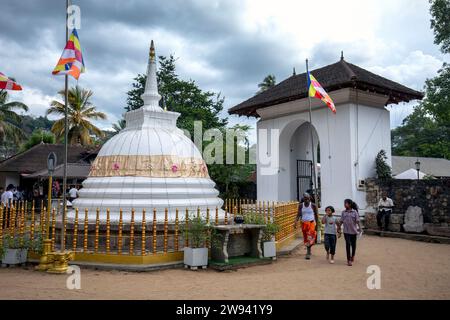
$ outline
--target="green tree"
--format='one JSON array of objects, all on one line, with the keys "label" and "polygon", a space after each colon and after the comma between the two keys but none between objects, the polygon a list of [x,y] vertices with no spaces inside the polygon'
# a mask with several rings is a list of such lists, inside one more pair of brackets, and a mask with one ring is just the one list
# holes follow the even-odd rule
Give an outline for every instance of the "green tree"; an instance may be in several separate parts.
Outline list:
[{"label": "green tree", "polygon": [[384,150],[380,150],[375,159],[377,177],[380,179],[390,179],[392,176],[392,174],[390,166],[386,163],[387,158],[386,151]]},{"label": "green tree", "polygon": [[[425,97],[421,103],[415,107],[413,113],[406,117],[400,126],[392,130],[392,150],[394,155],[433,157],[442,157],[450,160],[450,65],[445,63],[438,72],[437,76],[431,79],[427,79],[425,83]],[[450,5],[449,0],[430,0],[431,5],[430,12],[432,16],[431,25],[435,35],[435,43],[441,45],[441,51],[445,53],[450,52]]]},{"label": "green tree", "polygon": [[54,121],[50,120],[46,117],[42,116],[36,117],[29,115],[24,115],[20,117],[22,118],[21,126],[23,131],[28,135],[32,134],[36,129],[41,129],[49,131],[53,125]]},{"label": "green tree", "polygon": [[440,45],[442,53],[450,53],[450,0],[430,0],[431,7],[430,8],[430,12],[432,17],[431,22],[431,27],[433,30],[435,38],[435,44]]},{"label": "green tree", "polygon": [[42,142],[45,143],[50,144],[54,144],[56,139],[54,134],[52,132],[40,129],[35,129],[31,135],[25,143],[21,145],[20,151],[25,151]]},{"label": "green tree", "polygon": [[28,106],[21,102],[14,101],[8,102],[8,95],[5,90],[0,90],[0,140],[1,144],[7,140],[7,142],[12,142],[16,144],[20,143],[25,136],[23,131],[21,128],[22,119],[20,115],[17,114],[17,111],[28,111]]},{"label": "green tree", "polygon": [[[93,145],[93,140],[91,136],[101,138],[104,136],[104,132],[93,124],[92,125],[92,120],[105,120],[107,115],[102,112],[97,111],[95,106],[89,101],[94,93],[90,90],[83,89],[78,86],[76,86],[69,89],[68,96],[68,100],[69,104],[68,109],[68,124],[69,128],[68,135],[69,144]],[[64,117],[63,117],[54,123],[51,130],[55,135],[58,141],[62,141],[64,138]],[[65,104],[55,100],[51,102],[51,106],[47,111],[47,115],[54,114],[64,116],[65,110]],[[59,93],[64,100],[64,91],[60,91]]]},{"label": "green tree", "polygon": [[258,84],[259,91],[256,93],[260,93],[263,92],[276,85],[276,79],[275,75],[271,74],[269,74],[264,78],[262,82]]},{"label": "green tree", "polygon": [[121,119],[117,121],[118,122],[113,124],[113,128],[114,134],[116,134],[120,132],[121,130],[125,129],[126,125],[126,123],[125,119]]},{"label": "green tree", "polygon": [[[202,91],[193,79],[188,81],[180,79],[176,72],[175,59],[172,55],[168,58],[159,55],[159,69],[157,73],[158,83],[158,90],[162,97],[160,104],[161,107],[166,106],[168,110],[178,112],[181,114],[178,120],[178,127],[187,130],[193,137],[194,127],[194,121],[202,121],[204,130],[212,128],[222,128],[226,126],[227,122],[227,118],[220,118],[220,113],[223,109],[224,98],[218,93],[207,91]],[[139,74],[134,80],[135,81],[132,85],[133,89],[128,92],[127,105],[125,108],[127,111],[134,110],[141,107],[143,103],[141,96],[143,94],[146,80],[146,75]]]}]

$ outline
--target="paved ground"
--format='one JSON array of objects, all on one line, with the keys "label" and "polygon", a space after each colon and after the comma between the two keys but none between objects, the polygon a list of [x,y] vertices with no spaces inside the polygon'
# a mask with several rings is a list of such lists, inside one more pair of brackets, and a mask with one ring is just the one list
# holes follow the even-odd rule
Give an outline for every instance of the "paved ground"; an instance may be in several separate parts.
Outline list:
[{"label": "paved ground", "polygon": [[[358,243],[358,251],[354,267],[346,267],[344,242],[342,238],[338,240],[338,250],[336,264],[332,266],[325,261],[323,246],[316,246],[313,250],[313,258],[309,261],[305,261],[303,248],[298,249],[290,256],[284,257],[272,264],[227,272],[218,272],[211,270],[191,271],[179,269],[140,273],[81,269],[81,290],[67,290],[66,285],[67,275],[54,275],[16,268],[0,268],[0,299],[414,299],[450,299],[450,245],[418,242],[400,239],[384,238],[373,236],[365,236]],[[366,272],[368,265],[378,265],[381,269],[381,290],[368,290],[366,283],[369,276]]]}]

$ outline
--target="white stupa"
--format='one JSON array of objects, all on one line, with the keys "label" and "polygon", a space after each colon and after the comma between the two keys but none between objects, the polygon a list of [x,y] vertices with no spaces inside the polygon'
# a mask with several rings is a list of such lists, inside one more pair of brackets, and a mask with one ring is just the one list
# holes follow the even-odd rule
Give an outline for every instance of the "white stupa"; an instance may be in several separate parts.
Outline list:
[{"label": "white stupa", "polygon": [[[176,124],[179,113],[164,110],[158,105],[161,97],[158,91],[156,72],[156,63],[154,46],[152,40],[150,50],[145,91],[142,96],[144,107],[125,113],[126,128],[106,142],[101,149],[91,168],[89,176],[84,182],[78,198],[73,203],[73,207],[83,211],[86,207],[89,211],[89,219],[94,218],[96,209],[100,209],[102,220],[106,217],[106,210],[110,209],[112,221],[118,219],[120,209],[123,209],[124,219],[128,219],[132,208],[137,212],[135,219],[139,221],[143,208],[151,216],[153,209],[157,210],[158,221],[164,219],[164,209],[169,209],[169,219],[175,219],[175,209],[179,209],[181,219],[187,207],[191,212],[200,208],[203,213],[210,207],[212,218],[216,207],[221,208],[223,202],[218,196],[219,192],[214,188],[215,184],[209,177],[207,167],[198,149]],[[222,218],[222,209],[219,214]]]}]

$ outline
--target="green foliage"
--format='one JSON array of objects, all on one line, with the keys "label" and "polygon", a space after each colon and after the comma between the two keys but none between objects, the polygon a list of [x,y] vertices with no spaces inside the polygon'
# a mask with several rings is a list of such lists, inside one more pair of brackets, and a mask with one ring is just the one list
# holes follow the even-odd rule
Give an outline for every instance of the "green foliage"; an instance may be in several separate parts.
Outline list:
[{"label": "green foliage", "polygon": [[2,144],[6,141],[12,143],[18,144],[26,137],[21,127],[22,121],[22,117],[15,112],[22,110],[23,111],[28,111],[28,106],[20,102],[12,101],[8,103],[8,93],[4,90],[0,90],[0,144]]},{"label": "green foliage", "polygon": [[430,12],[432,17],[431,22],[431,27],[433,30],[435,38],[435,44],[440,45],[442,53],[450,53],[450,0],[430,0],[431,7],[430,8]]},{"label": "green foliage", "polygon": [[[437,76],[431,79],[427,79],[425,85],[425,98],[403,122],[402,125],[391,131],[392,143],[392,154],[402,156],[412,156],[433,157],[450,159],[450,65],[445,63],[443,67],[439,70]],[[436,44],[441,45],[441,51],[444,53],[450,53],[450,1],[446,0],[430,0],[431,26],[434,32]]]},{"label": "green foliage", "polygon": [[280,228],[278,224],[272,222],[268,222],[265,227],[263,231],[262,241],[272,241],[273,237],[275,236],[278,231],[279,233]]},{"label": "green foliage", "polygon": [[271,74],[269,74],[264,78],[262,82],[258,84],[259,91],[256,93],[260,93],[263,92],[276,85],[276,79],[275,75]]},{"label": "green foliage", "polygon": [[50,120],[46,117],[41,116],[37,117],[32,116],[28,115],[24,115],[22,116],[21,117],[21,127],[24,132],[24,133],[28,135],[33,133],[35,130],[40,129],[47,131],[50,131],[54,123],[54,121]]},{"label": "green foliage", "polygon": [[[97,111],[96,107],[90,101],[93,94],[92,90],[83,89],[77,85],[68,90],[68,136],[69,144],[93,145],[92,135],[99,138],[104,138],[104,132],[92,123],[93,120],[102,120],[106,119],[106,114],[102,112]],[[51,106],[47,111],[47,115],[54,114],[62,116],[62,118],[56,121],[53,125],[51,130],[55,135],[58,141],[63,141],[64,137],[64,122],[65,104],[55,100],[51,102]],[[64,99],[65,93],[62,89],[59,93],[63,100]]]},{"label": "green foliage", "polygon": [[21,145],[20,151],[25,151],[42,142],[45,143],[50,144],[54,144],[56,139],[54,134],[52,132],[43,130],[42,129],[38,129],[34,131],[25,143]]},{"label": "green foliage", "polygon": [[8,249],[26,249],[33,252],[37,254],[42,254],[43,250],[43,239],[41,234],[38,232],[32,240],[29,236],[21,237],[17,235],[13,236],[8,234],[4,236],[3,245],[0,249],[0,259],[4,258],[4,255]]},{"label": "green foliage", "polygon": [[245,213],[243,217],[244,217],[244,223],[247,224],[254,224],[261,225],[265,224],[264,217],[256,212],[248,212],[250,213]]},{"label": "green foliage", "polygon": [[202,216],[188,215],[188,221],[187,225],[182,226],[181,229],[185,239],[188,239],[190,248],[200,248],[205,247],[208,242],[215,246],[218,242],[220,238],[216,231],[211,224],[206,222],[206,219],[203,219]]},{"label": "green foliage", "polygon": [[[221,119],[219,115],[223,108],[224,99],[219,93],[207,92],[201,90],[196,83],[192,80],[187,81],[180,79],[176,72],[175,58],[171,56],[168,58],[161,56],[159,58],[159,69],[157,73],[159,91],[163,98],[160,102],[161,108],[166,106],[169,111],[173,111],[181,113],[177,123],[178,127],[189,132],[192,138],[194,133],[194,121],[202,121],[202,127],[203,131],[214,128],[219,129],[225,137],[227,118]],[[249,176],[255,169],[255,165],[239,164],[235,160],[234,164],[226,164],[226,146],[224,142],[223,159],[222,164],[208,164],[208,170],[211,177],[216,183],[222,197],[236,198],[239,194],[240,186],[245,185]],[[139,74],[134,80],[133,87],[128,93],[126,111],[134,110],[140,108],[143,104],[141,96],[144,92],[146,79],[146,75]],[[235,159],[237,156],[237,150],[242,150],[244,146],[235,144]],[[235,126],[247,133],[250,128],[248,126]],[[204,147],[211,142],[203,142],[203,149]],[[248,141],[245,142],[248,150]],[[249,158],[247,153],[246,160]]]},{"label": "green foliage", "polygon": [[[193,137],[194,129],[194,121],[202,120],[203,124],[203,129],[206,130],[212,128],[221,128],[225,127],[227,123],[227,119],[220,119],[219,114],[223,109],[224,98],[220,94],[201,90],[194,80],[185,81],[180,79],[176,72],[175,59],[172,55],[168,58],[161,56],[159,58],[159,69],[157,73],[159,92],[163,98],[160,102],[161,107],[167,106],[167,110],[182,113],[178,119],[178,127],[187,130]],[[139,74],[132,85],[133,89],[128,91],[127,106],[124,108],[128,111],[140,108],[143,104],[141,96],[144,92],[146,79],[146,75]]]},{"label": "green foliage", "polygon": [[376,169],[377,177],[380,179],[390,179],[392,176],[391,169],[387,163],[386,160],[387,160],[387,156],[385,150],[380,150],[376,157],[375,161],[376,165]]}]

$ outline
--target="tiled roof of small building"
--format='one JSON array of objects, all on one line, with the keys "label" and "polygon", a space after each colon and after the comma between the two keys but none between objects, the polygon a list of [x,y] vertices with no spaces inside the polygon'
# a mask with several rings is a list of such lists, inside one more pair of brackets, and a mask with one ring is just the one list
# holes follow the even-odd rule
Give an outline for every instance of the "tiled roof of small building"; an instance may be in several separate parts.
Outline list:
[{"label": "tiled roof of small building", "polygon": [[[388,96],[389,98],[386,104],[398,103],[403,101],[407,102],[411,100],[419,99],[423,99],[423,94],[391,80],[387,79],[341,59],[336,63],[311,71],[314,76],[320,83],[328,93],[343,88],[356,88],[361,90],[374,92]],[[288,78],[276,85],[229,109],[229,114],[234,114],[250,116],[258,116],[256,112],[257,109],[307,97],[307,90],[306,73],[302,73]]]}]

